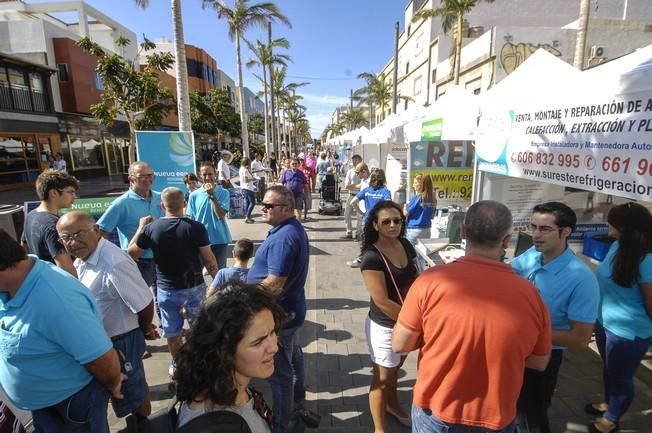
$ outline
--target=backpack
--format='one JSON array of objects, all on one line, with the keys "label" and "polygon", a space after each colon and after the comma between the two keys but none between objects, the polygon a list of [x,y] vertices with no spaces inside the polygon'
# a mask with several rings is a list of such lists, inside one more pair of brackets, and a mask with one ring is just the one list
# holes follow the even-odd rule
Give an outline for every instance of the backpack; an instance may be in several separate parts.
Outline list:
[{"label": "backpack", "polygon": [[[252,433],[245,419],[237,413],[224,410],[218,410],[205,413],[193,419],[179,428],[176,427],[178,422],[178,413],[177,406],[181,404],[176,398],[166,409],[162,409],[144,419],[138,419],[131,413],[126,419],[127,427],[117,433]],[[272,413],[260,393],[250,388],[249,390],[254,400],[254,407],[259,414],[271,427],[272,423]]]}]

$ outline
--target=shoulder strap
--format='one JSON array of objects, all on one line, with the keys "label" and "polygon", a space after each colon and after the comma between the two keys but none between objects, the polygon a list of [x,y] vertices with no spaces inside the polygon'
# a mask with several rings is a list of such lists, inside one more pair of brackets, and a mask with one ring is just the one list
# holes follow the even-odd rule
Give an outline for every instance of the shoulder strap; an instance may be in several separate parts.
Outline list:
[{"label": "shoulder strap", "polygon": [[218,410],[205,413],[193,419],[174,432],[176,433],[252,433],[245,419],[237,413],[224,410]]},{"label": "shoulder strap", "polygon": [[381,250],[375,245],[374,244],[374,248],[378,251],[379,255],[383,261],[387,270],[388,274],[389,274],[397,294],[400,300],[400,304],[402,305],[404,301],[401,293],[397,285],[390,267],[388,262]]},{"label": "shoulder strap", "polygon": [[253,404],[254,408],[260,416],[264,419],[271,429],[273,429],[273,412],[269,407],[264,399],[263,395],[254,389],[249,387],[249,392],[254,400]]}]

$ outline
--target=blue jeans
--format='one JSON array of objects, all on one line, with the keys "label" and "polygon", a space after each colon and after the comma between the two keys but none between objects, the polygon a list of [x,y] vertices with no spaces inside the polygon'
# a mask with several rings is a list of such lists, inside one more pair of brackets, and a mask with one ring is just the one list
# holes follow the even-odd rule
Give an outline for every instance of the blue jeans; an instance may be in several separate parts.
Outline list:
[{"label": "blue jeans", "polygon": [[497,430],[493,430],[481,427],[477,427],[460,424],[455,424],[447,423],[437,418],[430,409],[423,409],[413,405],[411,413],[412,419],[412,432],[415,433],[515,433],[515,427],[513,423],[509,424],[502,429]]},{"label": "blue jeans", "polygon": [[305,396],[303,353],[298,340],[298,333],[299,327],[281,329],[279,336],[279,349],[274,358],[275,369],[273,375],[267,380],[272,390],[274,421],[272,433],[285,433],[293,411],[303,406]]},{"label": "blue jeans", "polygon": [[161,325],[165,338],[175,338],[183,333],[184,318],[182,311],[185,307],[186,313],[186,318],[191,326],[198,313],[206,292],[206,285],[203,283],[194,287],[185,289],[167,289],[159,288],[159,296],[157,300],[161,314]]},{"label": "blue jeans", "polygon": [[633,378],[640,364],[652,342],[652,338],[642,339],[638,337],[632,341],[620,337],[603,328],[598,322],[595,329],[596,333],[596,343],[603,362],[603,378],[605,394],[605,401],[609,406],[603,417],[617,424],[630,405],[634,396],[634,387]]},{"label": "blue jeans", "polygon": [[216,259],[219,269],[222,269],[226,267],[227,259],[228,244],[212,244],[211,249]]},{"label": "blue jeans", "polygon": [[254,191],[244,189],[242,190],[245,196],[246,201],[245,216],[246,219],[250,219],[254,208],[256,203],[256,199]]},{"label": "blue jeans", "polygon": [[107,411],[110,395],[106,388],[93,378],[89,384],[71,396],[57,404],[43,409],[33,410],[32,414],[34,425],[39,433],[109,433],[109,428],[107,420]]}]

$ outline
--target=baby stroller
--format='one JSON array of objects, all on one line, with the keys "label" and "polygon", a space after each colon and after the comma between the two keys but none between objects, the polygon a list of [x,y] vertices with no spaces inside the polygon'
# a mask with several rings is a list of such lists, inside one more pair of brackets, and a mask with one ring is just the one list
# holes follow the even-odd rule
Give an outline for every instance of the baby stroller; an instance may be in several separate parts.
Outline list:
[{"label": "baby stroller", "polygon": [[319,209],[318,212],[321,215],[342,215],[342,206],[340,200],[340,187],[337,175],[329,173],[324,175],[321,183]]}]

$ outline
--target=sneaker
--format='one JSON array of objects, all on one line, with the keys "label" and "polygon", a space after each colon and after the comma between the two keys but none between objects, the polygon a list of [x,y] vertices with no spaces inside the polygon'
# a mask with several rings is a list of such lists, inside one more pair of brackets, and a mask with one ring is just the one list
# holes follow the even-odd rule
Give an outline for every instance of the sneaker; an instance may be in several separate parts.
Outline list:
[{"label": "sneaker", "polygon": [[349,240],[353,239],[353,236],[351,232],[347,232],[344,237],[343,235],[341,238],[341,239],[345,239]]},{"label": "sneaker", "polygon": [[171,379],[173,377],[176,370],[176,367],[173,361],[172,360],[169,364],[168,369],[168,373]]},{"label": "sneaker", "polygon": [[354,260],[345,262],[347,265],[352,268],[360,268],[361,264],[361,258],[359,257]]}]

